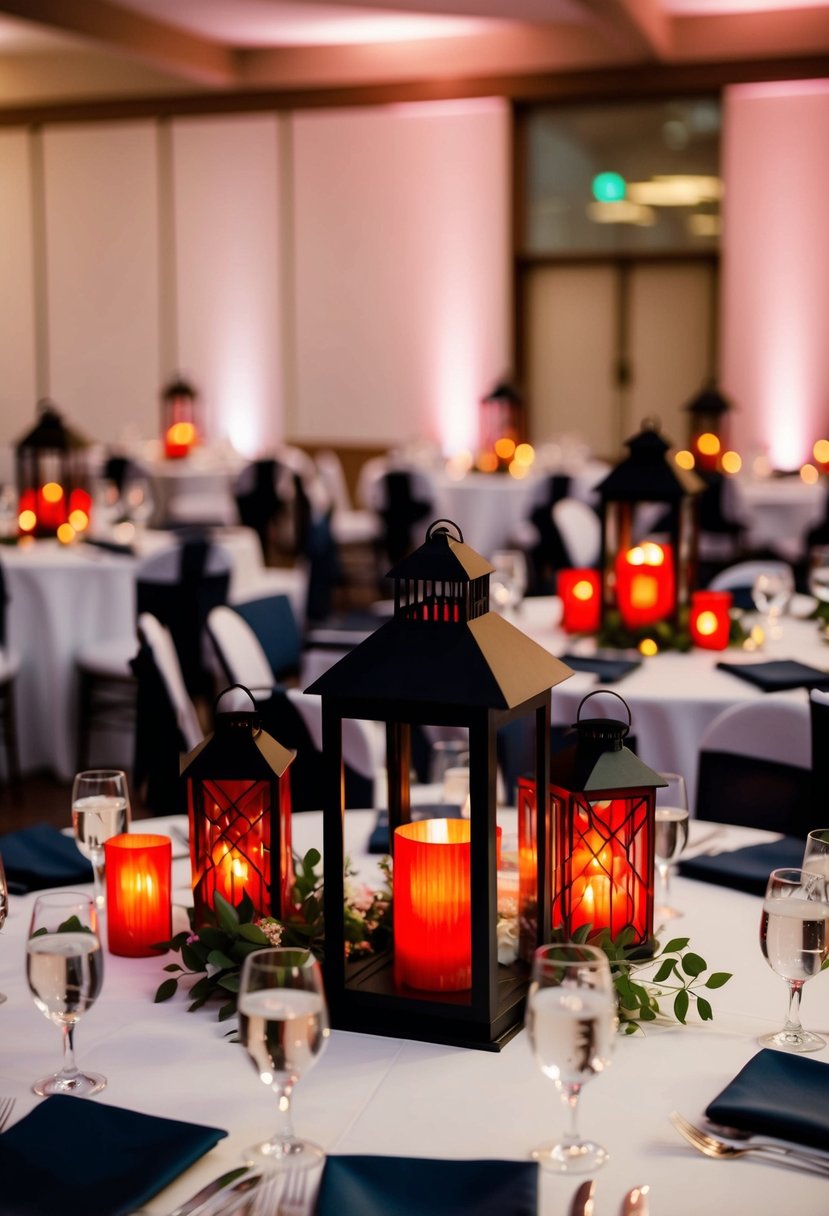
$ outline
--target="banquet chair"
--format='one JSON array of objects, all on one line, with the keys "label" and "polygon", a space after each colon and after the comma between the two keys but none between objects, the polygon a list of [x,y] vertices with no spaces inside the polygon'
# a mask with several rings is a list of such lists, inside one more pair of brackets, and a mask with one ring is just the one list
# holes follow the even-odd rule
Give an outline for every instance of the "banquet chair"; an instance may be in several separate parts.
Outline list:
[{"label": "banquet chair", "polygon": [[829,692],[815,689],[810,691],[809,707],[813,802],[815,809],[813,826],[821,826],[816,821],[829,822],[829,813],[824,815],[823,810],[829,802]]},{"label": "banquet chair", "polygon": [[[294,811],[317,810],[323,806],[322,713],[320,698],[294,689],[285,689],[276,682],[267,655],[247,622],[233,608],[219,607],[209,613],[206,630],[218,661],[218,672],[227,682],[244,686],[253,694],[263,726],[285,746],[296,750],[297,754],[290,768],[292,807]],[[346,806],[366,808],[374,805],[375,779],[382,762],[380,743],[372,724],[346,718],[343,722],[343,748]]]},{"label": "banquet chair", "polygon": [[580,500],[572,498],[561,498],[553,504],[551,509],[552,519],[561,539],[568,562],[571,567],[593,567],[598,564],[601,550],[601,524],[595,511],[588,505]]},{"label": "banquet chair", "polygon": [[188,693],[173,638],[169,629],[150,613],[142,613],[138,619],[138,652],[131,664],[137,680],[137,701],[133,774],[134,789],[142,791],[145,804],[155,814],[177,813],[183,810],[179,777],[181,755],[190,751],[202,741],[204,735],[195,706]]},{"label": "banquet chair", "polygon": [[783,561],[770,559],[739,562],[720,571],[712,577],[708,585],[709,590],[731,590],[735,607],[751,610],[754,606],[751,594],[753,584],[760,574],[792,574],[791,566]]},{"label": "banquet chair", "polygon": [[701,739],[697,769],[696,816],[701,819],[766,829],[804,838],[814,825],[811,760],[810,711],[806,701],[790,700],[787,694],[765,694],[761,700],[744,702],[725,709],[710,722]]},{"label": "banquet chair", "polygon": [[322,482],[329,498],[331,530],[335,541],[338,545],[348,546],[373,544],[380,536],[380,522],[375,512],[365,508],[356,508],[352,505],[341,460],[335,451],[327,448],[317,452],[314,459]]},{"label": "banquet chair", "polygon": [[402,468],[390,468],[380,477],[378,486],[379,502],[378,513],[383,524],[379,545],[390,564],[394,565],[415,548],[415,527],[433,512],[432,498],[425,495],[423,479],[417,476],[410,470]]}]

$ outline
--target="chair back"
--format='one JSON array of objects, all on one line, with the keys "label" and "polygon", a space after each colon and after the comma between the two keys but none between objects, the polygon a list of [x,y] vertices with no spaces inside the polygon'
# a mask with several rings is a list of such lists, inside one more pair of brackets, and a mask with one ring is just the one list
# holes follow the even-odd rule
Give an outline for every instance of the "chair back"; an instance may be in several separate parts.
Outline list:
[{"label": "chair back", "polygon": [[340,512],[353,510],[342,463],[336,452],[331,449],[324,449],[317,452],[314,457],[319,477],[330,501],[331,506],[335,512]]},{"label": "chair back", "polygon": [[272,681],[278,681],[299,671],[302,648],[302,638],[291,601],[286,594],[275,594],[233,603],[233,609],[250,627],[267,659],[272,673]]},{"label": "chair back", "polygon": [[814,820],[813,827],[820,827],[825,822],[829,822],[829,692],[811,689],[809,702],[811,759],[813,792]]},{"label": "chair back", "polygon": [[274,677],[267,657],[251,627],[235,609],[222,605],[210,610],[206,624],[207,635],[213,646],[225,678],[231,684],[241,684],[256,694],[260,692],[270,692],[274,685]]},{"label": "chair back", "polygon": [[382,543],[390,563],[394,565],[409,553],[414,546],[414,526],[432,512],[432,501],[418,495],[422,488],[416,489],[417,481],[410,470],[399,468],[391,468],[382,476],[382,506],[379,511],[383,526]]},{"label": "chair back", "polygon": [[765,694],[763,699],[732,706],[722,712],[709,724],[701,740],[698,761],[696,804],[696,818],[760,828],[804,838],[813,825],[810,722],[808,704],[793,700],[786,695]]},{"label": "chair back", "polygon": [[597,514],[589,505],[575,498],[562,498],[553,503],[551,510],[553,523],[559,534],[571,567],[592,567],[598,565],[601,549],[601,525]]}]

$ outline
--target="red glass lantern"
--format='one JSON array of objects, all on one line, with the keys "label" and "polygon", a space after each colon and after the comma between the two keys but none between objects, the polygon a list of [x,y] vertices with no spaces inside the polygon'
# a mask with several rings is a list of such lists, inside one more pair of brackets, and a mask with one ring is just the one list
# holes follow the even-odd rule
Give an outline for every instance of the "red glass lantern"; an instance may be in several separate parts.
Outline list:
[{"label": "red glass lantern", "polygon": [[665,620],[674,614],[676,602],[676,584],[672,548],[668,546],[648,541],[618,553],[616,560],[616,602],[623,623],[627,629],[634,629]]},{"label": "red glass lantern", "polygon": [[703,590],[692,593],[689,621],[689,630],[694,644],[702,649],[723,650],[729,645],[731,625],[730,611],[732,604],[732,592]]},{"label": "red glass lantern", "polygon": [[196,925],[210,921],[217,892],[235,906],[248,895],[258,916],[281,916],[287,909],[293,882],[290,819],[290,788],[287,770],[295,754],[260,728],[255,711],[234,709],[215,714],[215,731],[186,757],[182,772],[185,781],[190,828],[192,875]]},{"label": "red glass lantern", "polygon": [[171,839],[160,834],[118,834],[105,842],[108,944],[110,952],[120,956],[135,957],[148,956],[158,952],[153,947],[171,937]]},{"label": "red glass lantern", "polygon": [[[577,744],[553,758],[549,795],[553,826],[553,928],[561,927],[568,936],[583,925],[591,925],[594,931],[608,929],[613,937],[630,925],[637,943],[645,943],[653,933],[655,789],[667,783],[622,744],[630,729],[629,710],[627,723],[608,718],[577,719]],[[537,802],[535,783],[521,778],[518,797],[519,829],[527,807]],[[519,834],[519,859],[524,848]]]},{"label": "red glass lantern", "polygon": [[401,825],[395,832],[394,853],[395,859],[393,908],[395,952],[395,980],[398,985],[429,991],[461,991],[471,988],[472,970],[472,945],[469,853],[471,836],[469,820],[460,819],[431,819]]},{"label": "red glass lantern", "polygon": [[65,425],[51,402],[44,400],[39,403],[40,416],[37,425],[20,440],[16,447],[16,460],[18,503],[18,529],[20,534],[38,537],[57,537],[66,542],[89,527],[91,497],[88,491],[87,442]]},{"label": "red glass lantern", "polygon": [[198,416],[198,398],[195,388],[186,381],[177,377],[165,389],[162,396],[162,433],[165,455],[169,459],[180,459],[187,456],[199,442],[201,437],[201,428]]},{"label": "red glass lantern", "polygon": [[601,594],[599,574],[595,569],[563,569],[557,575],[557,592],[562,604],[562,626],[567,633],[594,633],[599,630],[601,619]]}]

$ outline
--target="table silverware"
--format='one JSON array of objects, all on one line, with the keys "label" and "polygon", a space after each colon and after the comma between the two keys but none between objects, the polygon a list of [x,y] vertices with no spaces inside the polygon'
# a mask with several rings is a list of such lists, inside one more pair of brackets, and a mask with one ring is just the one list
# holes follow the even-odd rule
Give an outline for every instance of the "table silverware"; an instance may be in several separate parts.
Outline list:
[{"label": "table silverware", "polygon": [[595,1180],[587,1180],[579,1186],[573,1197],[569,1210],[569,1216],[593,1216],[594,1205],[593,1198],[595,1187]]},{"label": "table silverware", "polygon": [[747,1154],[754,1153],[781,1164],[811,1169],[829,1176],[829,1158],[820,1157],[798,1148],[761,1140],[746,1143],[734,1144],[715,1136],[691,1123],[677,1112],[671,1112],[669,1118],[680,1135],[698,1151],[711,1158],[724,1160],[735,1159]]},{"label": "table silverware", "polygon": [[649,1208],[649,1186],[645,1184],[631,1188],[623,1199],[620,1211],[620,1216],[648,1216]]},{"label": "table silverware", "polygon": [[170,1212],[168,1216],[189,1216],[194,1213],[216,1194],[222,1190],[243,1179],[248,1177],[252,1180],[258,1177],[246,1164],[230,1170],[202,1188],[190,1198]]}]

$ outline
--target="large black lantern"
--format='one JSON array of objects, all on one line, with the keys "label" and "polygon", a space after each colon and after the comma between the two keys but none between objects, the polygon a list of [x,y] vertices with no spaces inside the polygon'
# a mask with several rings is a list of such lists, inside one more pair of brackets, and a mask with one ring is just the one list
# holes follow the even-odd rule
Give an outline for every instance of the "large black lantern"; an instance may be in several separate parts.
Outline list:
[{"label": "large black lantern", "polygon": [[20,439],[16,446],[16,464],[18,503],[18,526],[20,534],[38,537],[58,537],[68,541],[88,527],[91,499],[88,486],[87,443],[82,437],[65,425],[53,402],[45,399],[38,403],[39,418],[35,427]]},{"label": "large black lantern", "polygon": [[[571,670],[489,608],[490,564],[465,544],[457,525],[440,520],[430,526],[424,544],[393,568],[395,615],[315,682],[308,691],[322,695],[323,718],[326,986],[334,1025],[344,1028],[497,1050],[520,1025],[528,980],[527,957],[550,929],[549,826],[545,809],[533,818],[531,836],[538,869],[518,915],[520,941],[517,961],[499,965],[497,954],[496,734],[500,726],[524,716],[534,733],[534,775],[543,789],[549,775],[550,692]],[[379,720],[386,725],[389,821],[393,861],[394,945],[368,960],[346,959],[343,908],[343,832],[342,727],[344,718]],[[410,821],[412,726],[467,727],[469,742],[469,820]]]},{"label": "large black lantern", "polygon": [[602,523],[602,606],[605,622],[611,612],[617,611],[625,628],[635,630],[668,620],[676,623],[683,607],[687,606],[696,575],[698,536],[696,497],[705,485],[695,473],[676,464],[671,447],[654,423],[646,421],[640,433],[626,442],[629,453],[598,486]]},{"label": "large black lantern", "polygon": [[290,787],[287,769],[295,755],[260,727],[252,695],[243,689],[253,707],[220,709],[222,696],[236,696],[235,688],[220,694],[213,733],[187,755],[182,765],[190,827],[192,876],[196,925],[209,921],[217,892],[235,906],[247,894],[259,916],[281,916],[286,913],[293,884]]}]

